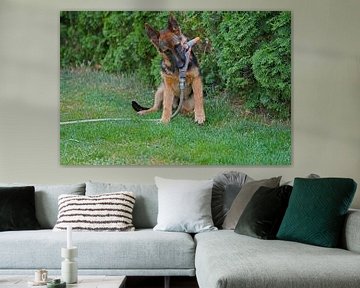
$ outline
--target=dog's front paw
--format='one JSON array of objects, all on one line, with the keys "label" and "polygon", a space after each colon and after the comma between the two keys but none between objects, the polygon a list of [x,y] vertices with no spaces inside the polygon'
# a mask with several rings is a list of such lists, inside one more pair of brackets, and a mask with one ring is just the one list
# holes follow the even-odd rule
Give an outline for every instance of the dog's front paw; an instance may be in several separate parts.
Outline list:
[{"label": "dog's front paw", "polygon": [[146,114],[146,110],[140,110],[142,111],[138,111],[137,114],[140,115],[145,115]]},{"label": "dog's front paw", "polygon": [[195,122],[201,125],[204,124],[205,120],[205,115],[195,115]]},{"label": "dog's front paw", "polygon": [[167,117],[162,117],[160,121],[162,122],[160,123],[167,124],[170,122],[170,116],[169,118]]}]

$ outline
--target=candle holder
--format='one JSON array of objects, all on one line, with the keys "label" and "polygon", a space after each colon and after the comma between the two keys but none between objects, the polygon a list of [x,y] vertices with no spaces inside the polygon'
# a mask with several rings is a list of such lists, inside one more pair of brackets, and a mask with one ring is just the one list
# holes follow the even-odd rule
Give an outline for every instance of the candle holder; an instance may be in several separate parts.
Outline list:
[{"label": "candle holder", "polygon": [[78,254],[78,250],[77,247],[73,247],[69,248],[61,248],[61,255],[64,259],[61,264],[61,279],[67,283],[68,284],[78,283],[77,282],[78,274],[77,263],[75,260],[75,256],[76,258]]}]

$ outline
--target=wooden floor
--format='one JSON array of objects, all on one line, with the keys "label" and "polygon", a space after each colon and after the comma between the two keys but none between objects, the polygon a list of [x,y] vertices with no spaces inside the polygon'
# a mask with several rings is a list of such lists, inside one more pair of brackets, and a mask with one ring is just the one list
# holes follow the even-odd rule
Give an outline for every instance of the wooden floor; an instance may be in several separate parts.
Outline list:
[{"label": "wooden floor", "polygon": [[[126,288],[133,288],[137,287],[146,288],[163,288],[164,286],[164,277],[136,277],[128,276],[126,282]],[[171,277],[170,280],[170,287],[173,288],[198,288],[197,282],[195,277]]]}]

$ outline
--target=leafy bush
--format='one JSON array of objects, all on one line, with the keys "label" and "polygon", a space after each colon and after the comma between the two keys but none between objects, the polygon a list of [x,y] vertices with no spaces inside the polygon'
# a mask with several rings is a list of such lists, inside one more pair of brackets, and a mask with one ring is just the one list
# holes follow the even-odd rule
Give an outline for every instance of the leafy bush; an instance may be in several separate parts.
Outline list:
[{"label": "leafy bush", "polygon": [[[241,99],[248,109],[256,111],[265,111],[270,115],[284,119],[290,119],[291,83],[291,13],[283,11],[224,12],[218,11],[179,11],[173,13],[181,25],[182,30],[188,38],[199,36],[203,41],[194,48],[200,64],[203,77],[205,93],[210,97],[225,93],[236,99]],[[159,65],[160,59],[157,52],[148,39],[144,29],[144,23],[148,23],[156,29],[166,28],[169,12],[120,11],[112,12],[106,11],[96,12],[80,11],[62,11],[60,20],[61,28],[61,67],[65,68],[83,65],[97,67],[108,72],[129,74],[136,73],[144,82],[156,85],[160,82]]]},{"label": "leafy bush", "polygon": [[281,117],[285,118],[290,115],[291,85],[291,57],[290,53],[291,49],[290,32],[290,28],[289,24],[291,19],[289,13],[281,13],[281,14],[272,18],[268,22],[275,37],[268,42],[262,44],[260,48],[256,50],[252,57],[252,68],[255,78],[263,89],[264,93],[260,99],[261,104],[268,109],[270,109]]}]

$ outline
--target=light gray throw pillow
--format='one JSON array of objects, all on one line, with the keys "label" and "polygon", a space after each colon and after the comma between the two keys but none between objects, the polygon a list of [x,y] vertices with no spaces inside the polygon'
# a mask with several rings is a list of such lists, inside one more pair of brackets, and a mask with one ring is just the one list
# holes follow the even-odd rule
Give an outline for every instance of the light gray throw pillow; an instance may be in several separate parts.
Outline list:
[{"label": "light gray throw pillow", "polygon": [[278,187],[281,179],[281,176],[277,177],[255,181],[252,181],[244,184],[236,197],[233,202],[224,220],[222,227],[228,230],[234,230],[244,210],[254,194],[262,186],[272,188]]},{"label": "light gray throw pillow", "polygon": [[158,189],[158,202],[159,208],[157,220],[157,224],[153,230],[195,233],[216,230],[218,229],[214,226],[211,214],[211,203],[213,180],[184,180],[166,179],[158,177],[155,177],[155,182]]}]

